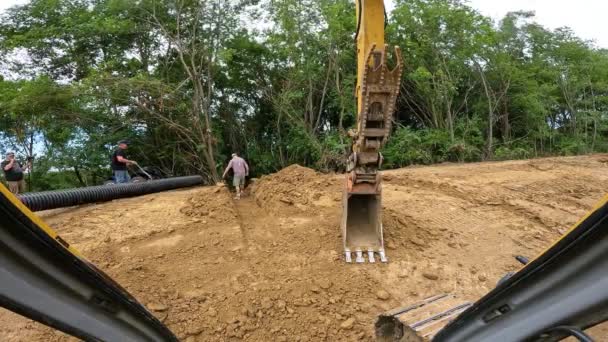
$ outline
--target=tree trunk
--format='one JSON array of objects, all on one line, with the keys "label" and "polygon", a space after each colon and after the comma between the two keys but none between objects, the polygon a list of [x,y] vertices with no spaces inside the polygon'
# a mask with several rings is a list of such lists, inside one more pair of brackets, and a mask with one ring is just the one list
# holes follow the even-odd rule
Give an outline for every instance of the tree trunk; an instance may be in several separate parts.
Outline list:
[{"label": "tree trunk", "polygon": [[593,123],[593,134],[592,143],[591,152],[595,152],[595,148],[597,136],[597,121],[595,117],[594,116]]},{"label": "tree trunk", "polygon": [[83,179],[79,169],[77,165],[75,165],[73,166],[75,174],[78,180],[80,185],[83,186],[87,186],[86,182]]},{"label": "tree trunk", "polygon": [[486,142],[485,151],[485,159],[493,159],[493,139],[494,111],[493,96],[489,87],[484,73],[481,67],[478,64],[478,68],[486,96],[487,100],[488,107],[487,130]]},{"label": "tree trunk", "polygon": [[507,103],[505,100],[503,106],[504,110],[504,111],[501,117],[503,130],[503,138],[505,143],[509,143],[511,139],[511,128],[509,118],[509,113]]},{"label": "tree trunk", "polygon": [[450,138],[450,142],[454,143],[455,139],[454,124],[454,120],[451,105],[451,100],[447,105],[447,121]]},{"label": "tree trunk", "polygon": [[493,158],[493,114],[491,110],[489,110],[488,113],[488,122],[487,133],[486,146],[486,150],[485,154],[487,159],[489,160]]}]

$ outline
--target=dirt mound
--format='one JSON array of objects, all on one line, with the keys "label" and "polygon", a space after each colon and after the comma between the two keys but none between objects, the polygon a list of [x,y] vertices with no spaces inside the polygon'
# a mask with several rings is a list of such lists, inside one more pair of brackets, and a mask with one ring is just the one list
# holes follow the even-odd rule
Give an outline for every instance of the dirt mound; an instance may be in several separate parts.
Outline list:
[{"label": "dirt mound", "polygon": [[274,174],[263,177],[255,182],[252,188],[252,192],[256,202],[259,206],[271,211],[294,212],[304,212],[314,210],[319,207],[339,207],[342,192],[341,185],[341,177],[334,177],[321,174],[311,169],[294,164]]},{"label": "dirt mound", "polygon": [[194,218],[201,222],[225,223],[236,219],[236,214],[231,197],[225,186],[221,185],[215,187],[207,188],[197,193],[188,199],[186,203],[180,210],[186,216]]}]

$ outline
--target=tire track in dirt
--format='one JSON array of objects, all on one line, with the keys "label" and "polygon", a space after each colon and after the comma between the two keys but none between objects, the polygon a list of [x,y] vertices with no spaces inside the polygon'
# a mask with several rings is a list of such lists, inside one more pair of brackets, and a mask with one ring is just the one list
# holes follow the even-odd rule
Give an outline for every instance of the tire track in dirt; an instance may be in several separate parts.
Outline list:
[{"label": "tire track in dirt", "polygon": [[237,220],[242,236],[243,243],[245,250],[249,253],[250,246],[249,245],[249,230],[247,226],[246,221],[244,218],[243,211],[244,211],[241,204],[241,200],[237,201],[233,200],[233,205],[236,212],[236,216]]},{"label": "tire track in dirt", "polygon": [[[524,215],[531,221],[543,228],[549,233],[562,232],[575,222],[571,217],[581,216],[587,211],[592,202],[582,203],[575,198],[576,194],[585,194],[586,197],[595,192],[598,199],[602,196],[599,185],[581,188],[581,181],[585,182],[585,178],[572,181],[568,175],[563,175],[560,169],[554,174],[546,174],[554,181],[539,180],[535,179],[531,180],[526,177],[519,177],[510,179],[497,184],[489,184],[482,182],[475,184],[465,183],[448,178],[439,179],[415,172],[421,169],[415,169],[408,173],[394,178],[389,182],[396,184],[437,192],[457,199],[461,199],[469,203],[473,206],[487,209],[496,208],[507,211],[518,218]],[[515,168],[518,172],[522,169],[533,170],[537,169],[526,165],[521,165]],[[588,184],[595,184],[594,180],[588,179]],[[485,189],[489,186],[494,186],[491,190]],[[556,199],[552,195],[561,195]],[[574,204],[572,209],[568,204]]]}]

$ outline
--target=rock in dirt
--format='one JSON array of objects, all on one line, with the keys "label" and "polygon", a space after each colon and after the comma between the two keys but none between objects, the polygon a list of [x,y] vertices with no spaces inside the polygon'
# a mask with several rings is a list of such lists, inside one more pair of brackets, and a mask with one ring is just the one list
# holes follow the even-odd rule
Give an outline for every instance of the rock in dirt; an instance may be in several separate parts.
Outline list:
[{"label": "rock in dirt", "polygon": [[397,245],[392,241],[388,240],[386,245],[388,249],[392,250],[396,250],[397,249]]},{"label": "rock in dirt", "polygon": [[332,282],[330,280],[326,279],[322,279],[317,282],[320,288],[324,290],[328,290],[332,286]]},{"label": "rock in dirt", "polygon": [[288,205],[292,205],[294,204],[293,201],[285,197],[281,197],[283,198],[278,199],[282,202]]},{"label": "rock in dirt", "polygon": [[187,335],[193,336],[194,335],[199,335],[204,329],[200,326],[189,326],[186,331]]},{"label": "rock in dirt", "polygon": [[207,314],[210,317],[216,317],[218,313],[213,307],[212,307],[208,309]]},{"label": "rock in dirt", "polygon": [[483,282],[487,281],[487,277],[485,275],[481,274],[478,277],[479,281]]},{"label": "rock in dirt", "polygon": [[168,307],[165,305],[161,303],[150,303],[149,305],[148,303],[148,308],[153,311],[162,312],[168,310]]},{"label": "rock in dirt", "polygon": [[418,246],[423,247],[426,245],[424,241],[416,236],[412,236],[411,235],[410,240],[413,244]]},{"label": "rock in dirt", "polygon": [[384,290],[380,290],[376,292],[376,296],[377,298],[382,300],[386,300],[390,299],[391,295],[386,291]]},{"label": "rock in dirt", "polygon": [[262,308],[267,309],[269,309],[273,307],[273,303],[271,299],[268,297],[264,297],[261,302],[261,304]]},{"label": "rock in dirt", "polygon": [[255,308],[251,307],[250,307],[246,309],[245,310],[244,308],[242,313],[251,318],[254,318],[256,313],[256,312]]},{"label": "rock in dirt", "polygon": [[433,280],[438,280],[439,278],[439,276],[437,274],[428,272],[423,273],[423,275],[426,279]]},{"label": "rock in dirt", "polygon": [[346,330],[352,329],[352,326],[353,328],[355,322],[355,318],[353,317],[350,318],[346,320],[342,323],[341,322],[340,328]]},{"label": "rock in dirt", "polygon": [[164,323],[165,321],[168,317],[168,313],[166,312],[159,312],[161,313],[157,313],[156,316],[160,321]]},{"label": "rock in dirt", "polygon": [[280,310],[282,311],[285,310],[286,306],[286,302],[282,300],[278,300],[275,304],[275,307]]}]

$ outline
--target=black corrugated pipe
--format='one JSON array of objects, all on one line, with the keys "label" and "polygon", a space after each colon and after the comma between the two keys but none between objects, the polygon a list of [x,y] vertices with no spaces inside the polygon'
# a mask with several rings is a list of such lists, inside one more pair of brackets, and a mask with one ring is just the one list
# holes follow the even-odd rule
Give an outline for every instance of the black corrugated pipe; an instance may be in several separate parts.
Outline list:
[{"label": "black corrugated pipe", "polygon": [[122,198],[133,197],[170,190],[200,185],[204,182],[202,176],[188,176],[186,177],[180,177],[134,183],[97,186],[75,189],[42,192],[19,195],[20,200],[32,211],[39,211],[67,207],[91,203],[104,202]]}]

